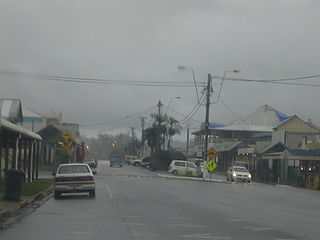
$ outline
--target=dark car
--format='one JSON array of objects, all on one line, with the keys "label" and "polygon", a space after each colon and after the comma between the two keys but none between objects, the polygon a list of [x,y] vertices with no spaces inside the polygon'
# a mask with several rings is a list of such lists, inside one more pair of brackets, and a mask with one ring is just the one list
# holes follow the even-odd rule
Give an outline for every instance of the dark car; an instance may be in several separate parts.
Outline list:
[{"label": "dark car", "polygon": [[141,163],[141,167],[149,169],[150,167],[151,162],[152,158],[150,157],[146,157],[142,159]]},{"label": "dark car", "polygon": [[110,158],[110,167],[116,166],[123,167],[123,163],[124,163],[123,159],[120,157],[114,156]]}]

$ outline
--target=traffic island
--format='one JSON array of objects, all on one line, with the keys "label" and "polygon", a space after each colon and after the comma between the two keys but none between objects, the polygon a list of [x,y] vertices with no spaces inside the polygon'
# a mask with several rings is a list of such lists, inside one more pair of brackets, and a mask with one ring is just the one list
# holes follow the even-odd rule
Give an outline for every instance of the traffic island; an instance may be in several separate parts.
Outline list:
[{"label": "traffic island", "polygon": [[164,173],[160,173],[159,172],[158,177],[164,178],[177,179],[185,180],[202,181],[217,182],[222,183],[228,183],[227,181],[215,178],[200,178],[194,177],[182,176],[178,176]]}]

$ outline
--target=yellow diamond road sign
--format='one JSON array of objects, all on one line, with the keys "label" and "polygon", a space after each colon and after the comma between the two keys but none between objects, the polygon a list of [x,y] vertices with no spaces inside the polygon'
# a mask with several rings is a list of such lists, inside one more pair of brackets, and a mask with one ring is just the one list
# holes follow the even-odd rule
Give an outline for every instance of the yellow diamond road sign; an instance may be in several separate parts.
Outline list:
[{"label": "yellow diamond road sign", "polygon": [[211,159],[208,163],[205,164],[205,167],[211,172],[212,172],[217,168],[217,164]]},{"label": "yellow diamond road sign", "polygon": [[70,148],[71,144],[71,142],[70,141],[66,141],[66,140],[62,142],[62,147],[66,150]]},{"label": "yellow diamond road sign", "polygon": [[71,133],[68,131],[64,131],[62,135],[62,136],[65,140],[69,140],[71,137]]},{"label": "yellow diamond road sign", "polygon": [[217,152],[213,147],[211,148],[207,151],[207,153],[208,157],[212,160],[213,159],[217,156]]}]

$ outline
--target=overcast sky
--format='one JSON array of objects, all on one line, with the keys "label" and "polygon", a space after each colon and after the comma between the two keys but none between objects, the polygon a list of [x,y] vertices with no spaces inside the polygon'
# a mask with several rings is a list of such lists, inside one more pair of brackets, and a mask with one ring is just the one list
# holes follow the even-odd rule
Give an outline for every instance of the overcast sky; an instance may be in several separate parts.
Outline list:
[{"label": "overcast sky", "polygon": [[[28,0],[24,1],[0,0],[0,71],[20,72],[36,74],[133,81],[193,82],[191,71],[178,71],[176,66],[181,65],[193,68],[198,82],[206,82],[208,73],[222,76],[226,70],[240,69],[241,73],[227,73],[229,77],[256,79],[271,79],[311,75],[320,73],[319,65],[320,61],[320,5],[319,1],[305,0],[133,0]],[[149,116],[149,112],[137,114],[156,105],[159,99],[168,106],[171,97],[178,96],[182,98],[172,100],[171,108],[182,114],[188,114],[196,103],[196,95],[193,87],[145,87],[57,82],[20,75],[12,75],[0,74],[0,98],[21,98],[23,106],[40,113],[55,111],[62,111],[65,122],[75,122],[83,125],[116,120],[120,120],[83,133],[92,135],[98,132],[109,132],[118,127],[127,129],[135,124],[132,118],[124,118],[128,115]],[[210,119],[215,122],[228,123],[255,110],[260,105],[267,104],[287,114],[296,114],[306,121],[310,117],[314,123],[320,124],[320,113],[318,106],[320,99],[320,88],[284,85],[225,81],[223,88],[221,98],[235,113],[220,102],[211,106]],[[204,121],[204,105],[192,118],[199,121]],[[319,83],[320,78],[299,80],[300,83]],[[168,113],[179,120],[183,118],[169,110]],[[199,127],[198,122],[190,121],[190,127]],[[213,90],[218,91],[219,85],[215,85]],[[214,84],[218,84],[219,80],[214,80]]]}]

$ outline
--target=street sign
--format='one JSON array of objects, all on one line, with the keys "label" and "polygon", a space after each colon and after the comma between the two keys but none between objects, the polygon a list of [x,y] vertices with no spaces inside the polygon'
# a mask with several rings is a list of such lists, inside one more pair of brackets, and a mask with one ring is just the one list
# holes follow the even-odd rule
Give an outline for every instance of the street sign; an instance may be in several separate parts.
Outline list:
[{"label": "street sign", "polygon": [[65,139],[62,143],[62,147],[66,150],[68,150],[70,148],[71,144],[71,142],[66,140]]},{"label": "street sign", "polygon": [[66,140],[72,139],[71,138],[71,133],[68,131],[64,131],[62,135],[62,137]]},{"label": "street sign", "polygon": [[217,156],[217,152],[212,146],[207,152],[207,156],[208,156],[210,160],[212,160]]},{"label": "street sign", "polygon": [[208,170],[208,171],[212,172],[217,168],[217,164],[211,159],[208,163],[205,164],[205,166]]}]

